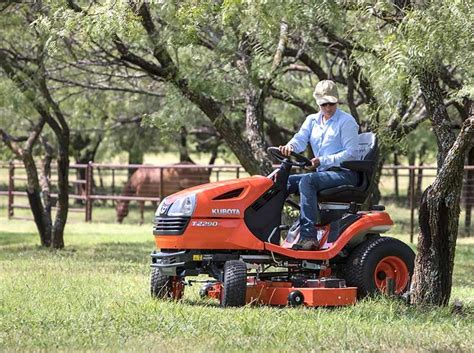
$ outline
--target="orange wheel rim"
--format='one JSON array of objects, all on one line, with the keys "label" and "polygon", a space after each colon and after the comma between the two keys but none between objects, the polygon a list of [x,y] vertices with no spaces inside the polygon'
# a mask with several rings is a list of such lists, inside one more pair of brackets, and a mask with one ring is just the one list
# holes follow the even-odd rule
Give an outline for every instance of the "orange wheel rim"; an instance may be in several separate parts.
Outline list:
[{"label": "orange wheel rim", "polygon": [[408,283],[409,277],[409,271],[407,266],[404,261],[400,258],[395,256],[388,256],[379,261],[375,269],[374,275],[375,283],[376,287],[383,292],[386,292],[388,280],[391,279],[393,280],[395,293],[400,294],[406,287]]}]

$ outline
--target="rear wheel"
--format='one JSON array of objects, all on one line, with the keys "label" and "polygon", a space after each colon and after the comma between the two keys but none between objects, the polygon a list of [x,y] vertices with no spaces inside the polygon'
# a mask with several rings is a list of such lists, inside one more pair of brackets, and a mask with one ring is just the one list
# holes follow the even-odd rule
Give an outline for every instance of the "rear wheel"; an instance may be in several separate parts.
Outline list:
[{"label": "rear wheel", "polygon": [[358,296],[362,297],[379,292],[386,292],[389,281],[393,281],[394,292],[397,294],[403,294],[408,288],[413,272],[415,255],[409,246],[397,239],[386,237],[381,237],[373,240],[364,242],[354,249],[350,255],[345,267],[344,276],[348,286],[354,286],[358,288]]},{"label": "rear wheel", "polygon": [[225,307],[234,306],[236,307],[245,305],[246,301],[247,273],[246,265],[243,261],[235,260],[230,260],[225,263],[224,268],[224,279],[222,295],[221,300],[221,306]]},{"label": "rear wheel", "polygon": [[160,272],[158,268],[152,268],[151,277],[151,297],[158,299],[173,299],[177,300],[181,299],[184,293],[184,286],[180,278],[176,276],[170,276],[164,275]]}]

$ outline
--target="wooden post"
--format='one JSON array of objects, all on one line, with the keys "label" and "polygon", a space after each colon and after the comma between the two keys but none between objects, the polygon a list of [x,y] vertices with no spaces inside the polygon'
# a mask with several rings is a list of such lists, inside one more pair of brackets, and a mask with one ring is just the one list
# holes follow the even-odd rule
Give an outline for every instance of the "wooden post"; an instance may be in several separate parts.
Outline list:
[{"label": "wooden post", "polygon": [[13,195],[14,189],[14,171],[15,167],[13,162],[11,161],[10,160],[9,167],[9,173],[8,194],[8,219],[11,219],[14,215],[14,210],[13,206],[14,202],[14,193]]},{"label": "wooden post", "polygon": [[85,196],[86,200],[85,204],[86,208],[85,213],[85,221],[87,222],[91,222],[92,220],[92,199],[90,198],[92,191],[92,162],[90,161],[87,166],[86,173],[86,181]]},{"label": "wooden post", "polygon": [[115,195],[115,168],[112,168],[112,194]]},{"label": "wooden post", "polygon": [[415,171],[414,166],[410,166],[409,172],[410,186],[410,242],[413,243],[414,239],[414,223],[415,191]]},{"label": "wooden post", "polygon": [[[396,199],[398,200],[399,196],[399,184],[398,169],[396,168],[393,169],[394,183],[394,190]],[[394,166],[398,166],[399,164],[398,158],[398,154],[396,153],[394,153]]]},{"label": "wooden post", "polygon": [[237,167],[236,170],[236,178],[239,179],[240,177],[240,167]]},{"label": "wooden post", "polygon": [[163,181],[163,167],[159,167],[160,171],[160,186],[159,193],[160,203],[163,199],[164,190]]}]

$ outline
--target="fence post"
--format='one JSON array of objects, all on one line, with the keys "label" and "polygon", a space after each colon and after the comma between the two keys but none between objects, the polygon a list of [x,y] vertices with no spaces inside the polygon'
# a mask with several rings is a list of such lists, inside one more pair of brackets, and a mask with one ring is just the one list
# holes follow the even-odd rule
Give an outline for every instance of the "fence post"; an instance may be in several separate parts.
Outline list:
[{"label": "fence post", "polygon": [[414,213],[415,185],[415,171],[414,166],[410,166],[409,172],[410,186],[410,242],[413,243],[414,239]]},{"label": "fence post", "polygon": [[92,220],[92,199],[90,198],[92,190],[92,163],[90,160],[89,162],[86,169],[86,178],[85,199],[86,197],[85,204],[85,221],[87,222],[91,222]]},{"label": "fence post", "polygon": [[163,199],[164,188],[163,185],[163,167],[160,166],[159,168],[160,170],[160,186],[159,193],[160,203]]},{"label": "fence post", "polygon": [[14,193],[13,195],[14,189],[14,172],[15,168],[14,164],[11,160],[9,163],[9,172],[8,193],[8,219],[11,219],[14,215],[14,210],[13,206],[14,200]]},{"label": "fence post", "polygon": [[239,165],[236,169],[236,178],[239,179],[240,175],[240,169]]},{"label": "fence post", "polygon": [[112,194],[114,195],[116,194],[115,189],[115,168],[112,168]]},{"label": "fence post", "polygon": [[394,188],[396,200],[398,200],[399,196],[399,186],[398,169],[395,167],[399,165],[398,157],[398,153],[394,153],[394,166],[393,170],[394,182]]}]

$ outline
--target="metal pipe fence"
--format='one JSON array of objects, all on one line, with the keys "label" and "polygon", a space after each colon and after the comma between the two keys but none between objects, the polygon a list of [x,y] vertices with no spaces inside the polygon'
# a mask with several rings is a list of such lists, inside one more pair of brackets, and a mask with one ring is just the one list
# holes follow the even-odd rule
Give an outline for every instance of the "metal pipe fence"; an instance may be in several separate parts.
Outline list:
[{"label": "metal pipe fence", "polygon": [[[207,182],[215,182],[223,180],[243,177],[248,175],[240,165],[192,165],[188,164],[158,165],[137,165],[103,164],[91,162],[87,164],[70,164],[70,198],[75,204],[68,209],[72,212],[84,213],[84,221],[92,222],[94,205],[102,205],[111,206],[120,203],[139,202],[160,202],[162,198],[180,190]],[[428,166],[383,166],[379,184],[383,202],[394,201],[410,209],[410,240],[413,241],[415,225],[415,212],[418,207],[421,194],[435,179],[437,168]],[[29,204],[16,202],[20,199],[27,199],[26,186],[27,178],[23,164],[18,162],[11,162],[7,164],[0,164],[0,197],[7,196],[7,211],[9,219],[19,219],[15,214],[15,209],[29,209]],[[470,236],[471,227],[470,216],[472,207],[474,203],[474,166],[465,166],[461,205],[466,213],[465,229]],[[50,180],[52,185],[51,196],[54,200],[57,196],[54,184],[57,179],[53,171]],[[136,177],[131,177],[139,169],[143,177],[137,181],[136,185],[129,185]],[[8,178],[4,184],[4,176]],[[21,217],[21,219],[34,219]]]}]

